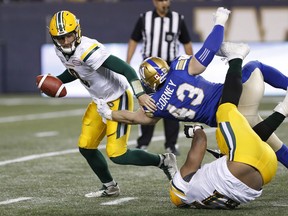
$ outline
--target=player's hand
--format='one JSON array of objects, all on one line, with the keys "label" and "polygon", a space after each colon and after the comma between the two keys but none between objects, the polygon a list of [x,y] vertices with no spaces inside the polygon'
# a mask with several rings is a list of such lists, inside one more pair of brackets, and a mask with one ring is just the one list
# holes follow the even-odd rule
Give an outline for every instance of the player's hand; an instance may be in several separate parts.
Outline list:
[{"label": "player's hand", "polygon": [[106,102],[107,101],[105,101],[102,99],[98,99],[97,102],[97,110],[98,112],[102,117],[103,118],[110,120],[112,120],[112,111]]},{"label": "player's hand", "polygon": [[198,124],[194,125],[188,124],[184,124],[184,133],[187,139],[188,138],[193,138],[194,136],[195,131],[199,129],[203,130],[203,126]]},{"label": "player's hand", "polygon": [[223,7],[219,7],[216,12],[216,13],[213,14],[214,21],[215,25],[220,25],[225,26],[225,24],[228,19],[229,15],[231,12],[231,11]]},{"label": "player's hand", "polygon": [[157,108],[155,104],[155,102],[149,95],[145,94],[142,95],[138,97],[138,102],[140,106],[145,106],[149,111],[153,112],[157,110]]}]

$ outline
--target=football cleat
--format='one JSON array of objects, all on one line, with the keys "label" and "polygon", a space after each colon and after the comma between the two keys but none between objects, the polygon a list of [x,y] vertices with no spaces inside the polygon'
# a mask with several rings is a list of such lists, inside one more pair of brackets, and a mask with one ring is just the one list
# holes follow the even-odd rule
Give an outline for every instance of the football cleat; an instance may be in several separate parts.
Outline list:
[{"label": "football cleat", "polygon": [[250,51],[250,47],[247,45],[249,44],[241,43],[223,42],[220,48],[216,54],[218,56],[222,57],[227,58],[228,61],[233,60],[231,59],[239,58],[243,60],[248,54]]},{"label": "football cleat", "polygon": [[120,192],[120,189],[117,183],[116,185],[112,185],[107,187],[108,186],[103,185],[102,188],[95,192],[90,192],[92,193],[85,194],[85,197],[89,198],[106,197],[110,197],[115,196],[113,197],[119,196]]},{"label": "football cleat", "polygon": [[168,179],[171,180],[173,178],[177,171],[178,170],[177,165],[176,156],[172,153],[167,153],[163,154],[159,154],[161,161],[159,168],[163,170]]},{"label": "football cleat", "polygon": [[282,114],[286,117],[288,116],[288,86],[287,89],[286,95],[283,101],[278,104],[274,109],[275,112],[278,112]]}]

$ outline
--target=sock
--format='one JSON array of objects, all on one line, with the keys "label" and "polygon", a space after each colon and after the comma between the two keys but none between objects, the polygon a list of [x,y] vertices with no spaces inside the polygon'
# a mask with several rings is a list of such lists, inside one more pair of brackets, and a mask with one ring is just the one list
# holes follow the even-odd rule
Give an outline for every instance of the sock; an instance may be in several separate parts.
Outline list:
[{"label": "sock", "polygon": [[160,162],[160,158],[159,155],[155,154],[152,154],[140,149],[128,149],[126,153],[120,156],[116,157],[112,157],[110,158],[114,163],[124,165],[128,165],[147,166],[158,166]]},{"label": "sock", "polygon": [[84,156],[91,168],[98,177],[102,183],[107,183],[113,181],[112,175],[111,175],[106,161],[103,155],[98,149],[94,150],[95,149],[89,149],[79,148],[80,153]]},{"label": "sock", "polygon": [[288,167],[288,148],[284,143],[281,148],[276,152],[276,154],[278,161],[282,163],[287,169]]},{"label": "sock", "polygon": [[288,86],[288,77],[275,68],[268,65],[262,63],[258,61],[249,61],[243,68],[243,83],[247,81],[251,74],[255,69],[255,68],[259,68],[262,73],[263,77],[265,82],[276,88],[280,88],[281,89],[286,90]]},{"label": "sock", "polygon": [[208,66],[213,59],[215,55],[220,48],[223,41],[224,35],[224,27],[219,25],[216,25],[212,30],[212,31],[209,35],[204,42],[204,43],[200,50],[195,54],[195,58],[203,65],[206,67]]},{"label": "sock", "polygon": [[284,120],[285,118],[285,116],[277,112],[274,112],[264,120],[253,127],[253,129],[263,141],[267,141],[268,139],[271,135],[279,126]]},{"label": "sock", "polygon": [[243,60],[238,58],[237,59],[233,59],[229,61],[229,68],[227,72],[224,84],[221,102],[221,104],[226,103],[232,103],[236,105],[237,106],[239,102],[242,90],[241,74],[242,72],[242,64]]}]

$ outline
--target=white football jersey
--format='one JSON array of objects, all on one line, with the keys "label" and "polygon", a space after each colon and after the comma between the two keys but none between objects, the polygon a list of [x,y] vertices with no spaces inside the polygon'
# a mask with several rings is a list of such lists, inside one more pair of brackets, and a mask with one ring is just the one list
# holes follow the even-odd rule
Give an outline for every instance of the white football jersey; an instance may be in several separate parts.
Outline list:
[{"label": "white football jersey", "polygon": [[107,102],[112,101],[120,97],[128,88],[129,84],[125,76],[110,70],[101,66],[106,59],[110,56],[110,54],[103,44],[94,39],[83,36],[82,35],[81,42],[77,47],[73,55],[67,60],[64,55],[59,50],[55,48],[57,56],[59,57],[61,61],[71,74],[80,80],[83,85],[88,91],[92,98],[102,98]]},{"label": "white football jersey", "polygon": [[241,203],[245,203],[255,199],[261,195],[262,191],[257,191],[249,187],[232,175],[227,166],[227,158],[228,157],[224,156],[210,163],[206,164],[197,171],[193,176],[189,182],[184,181],[181,176],[179,170],[175,175],[171,183],[182,193],[177,194],[182,201],[187,204],[197,207],[201,206],[211,208],[220,208],[230,203],[231,204],[239,205]]}]

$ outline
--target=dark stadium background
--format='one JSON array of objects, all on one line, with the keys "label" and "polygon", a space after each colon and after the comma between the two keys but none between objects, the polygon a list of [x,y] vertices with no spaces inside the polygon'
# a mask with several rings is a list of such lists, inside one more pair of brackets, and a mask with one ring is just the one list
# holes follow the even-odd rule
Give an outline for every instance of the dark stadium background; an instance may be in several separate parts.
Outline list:
[{"label": "dark stadium background", "polygon": [[[37,93],[38,89],[35,86],[35,77],[40,73],[41,67],[41,58],[40,53],[41,45],[47,43],[51,43],[47,28],[50,17],[59,10],[67,9],[75,13],[80,19],[82,29],[85,35],[95,38],[103,43],[127,43],[136,18],[144,11],[152,8],[152,2],[149,0],[109,0],[104,1],[98,0],[90,1],[86,0],[62,1],[51,0],[41,1],[23,1],[2,0],[0,3],[0,93]],[[199,36],[193,28],[193,9],[199,7],[213,8],[223,6],[228,8],[241,7],[252,7],[258,9],[261,7],[279,8],[288,7],[288,0],[189,0],[173,0],[171,8],[184,14],[193,42],[201,42]],[[284,22],[283,20],[278,22]]]}]

